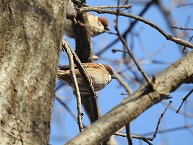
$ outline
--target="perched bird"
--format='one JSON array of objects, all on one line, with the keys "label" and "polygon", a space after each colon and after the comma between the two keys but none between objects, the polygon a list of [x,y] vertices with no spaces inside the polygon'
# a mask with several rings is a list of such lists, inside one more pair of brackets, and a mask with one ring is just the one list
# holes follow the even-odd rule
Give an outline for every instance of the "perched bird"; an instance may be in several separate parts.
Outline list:
[{"label": "perched bird", "polygon": [[[111,30],[108,28],[109,24],[107,19],[102,17],[93,15],[88,13],[86,13],[86,15],[88,19],[88,26],[86,27],[89,27],[91,35],[91,36],[95,36],[107,31]],[[66,19],[65,21],[64,32],[67,36],[73,38],[75,37],[74,34],[73,26],[71,20]]]},{"label": "perched bird", "polygon": [[[112,68],[109,66],[104,64],[86,63],[82,63],[82,65],[85,69],[89,76],[92,80],[94,89],[96,92],[99,91],[109,84],[111,82],[112,78],[115,78]],[[58,78],[64,81],[70,86],[73,88],[73,84],[71,78],[70,72],[69,70],[69,66],[65,66],[58,70],[57,75]],[[75,73],[79,87],[81,95],[82,94],[89,94],[89,92],[87,88],[87,86],[84,79],[77,68],[75,66]]]}]

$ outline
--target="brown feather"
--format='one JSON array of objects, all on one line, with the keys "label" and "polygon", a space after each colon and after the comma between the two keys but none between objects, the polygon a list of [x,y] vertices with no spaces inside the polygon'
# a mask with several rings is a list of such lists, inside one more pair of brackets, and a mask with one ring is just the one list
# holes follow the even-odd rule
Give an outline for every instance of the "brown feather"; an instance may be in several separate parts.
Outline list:
[{"label": "brown feather", "polygon": [[[102,89],[111,81],[111,77],[113,76],[113,71],[111,67],[107,65],[103,64],[87,63],[82,63],[83,66],[88,74],[92,80],[95,91],[98,91]],[[59,69],[61,70],[58,70],[58,78],[63,80],[64,81],[73,88],[73,86],[69,69],[69,66],[64,66]],[[75,65],[75,73],[79,87],[81,94],[87,94],[89,93],[87,89],[87,87],[85,81],[81,75],[79,71]]]}]

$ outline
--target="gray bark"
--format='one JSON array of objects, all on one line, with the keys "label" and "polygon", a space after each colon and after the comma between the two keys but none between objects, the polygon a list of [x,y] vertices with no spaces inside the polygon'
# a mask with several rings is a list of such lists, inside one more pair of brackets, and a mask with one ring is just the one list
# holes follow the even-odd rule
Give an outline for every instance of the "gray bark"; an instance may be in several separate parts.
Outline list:
[{"label": "gray bark", "polygon": [[0,3],[0,68],[0,101],[1,105],[0,110],[0,119],[1,123],[0,130],[0,144],[34,144],[39,145],[48,144],[50,132],[50,126],[52,106],[54,97],[56,72],[58,64],[59,50],[63,33],[64,11],[64,6],[65,0],[61,0],[57,1],[53,0],[46,1],[46,0],[21,1],[13,0],[12,1],[6,0],[2,0]]}]

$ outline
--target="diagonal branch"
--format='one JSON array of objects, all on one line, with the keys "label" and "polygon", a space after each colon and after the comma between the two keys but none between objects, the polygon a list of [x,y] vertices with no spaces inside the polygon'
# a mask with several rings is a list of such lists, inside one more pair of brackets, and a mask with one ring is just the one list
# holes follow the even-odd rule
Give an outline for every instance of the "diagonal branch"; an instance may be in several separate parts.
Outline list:
[{"label": "diagonal branch", "polygon": [[[92,112],[91,122],[93,122],[97,120],[99,116],[99,111],[97,105],[98,107],[97,102],[97,98],[98,98],[94,90],[94,88],[92,84],[91,78],[88,75],[86,71],[81,64],[81,62],[78,57],[77,55],[69,45],[67,41],[64,39],[62,40],[65,42],[63,42],[71,55],[73,56],[74,60],[74,62],[79,70],[86,83],[88,87],[88,90],[90,94],[85,96],[81,94],[82,100],[84,107],[87,108],[87,107],[90,108],[91,112]],[[88,104],[84,104],[85,101]],[[88,106],[90,107],[86,106],[84,105],[90,105]],[[91,115],[87,114],[90,116],[91,116]]]},{"label": "diagonal branch", "polygon": [[[119,41],[119,38],[116,39],[112,41],[112,42],[102,49],[96,54],[97,56],[102,54],[104,52],[108,50],[108,49]],[[156,2],[157,1],[151,0],[152,1],[148,2],[141,12],[137,15],[142,16],[143,16],[147,10],[148,10],[150,6]],[[123,32],[123,37],[124,37],[129,33],[127,32],[131,32],[135,25],[138,21],[136,19],[132,22],[131,23],[130,25],[124,33]]]},{"label": "diagonal branch", "polygon": [[65,50],[67,55],[68,55],[69,60],[70,72],[71,78],[74,85],[76,100],[77,98],[77,109],[78,115],[77,117],[79,129],[81,131],[83,131],[82,116],[81,98],[79,89],[76,76],[75,74],[74,65],[73,56],[71,52],[70,48],[66,40],[64,39],[63,38],[62,49],[64,49]]},{"label": "diagonal branch", "polygon": [[158,103],[169,96],[171,92],[175,91],[178,87],[184,83],[193,83],[193,51],[186,55],[178,61],[154,77],[154,85],[157,90],[152,90],[150,85],[146,83],[143,85],[136,91],[109,112],[94,123],[88,128],[82,132],[77,136],[73,139],[69,141],[66,145],[72,145],[82,144],[87,145],[99,143],[104,141],[108,138],[118,130],[136,118],[146,110],[150,107],[157,103]]},{"label": "diagonal branch", "polygon": [[123,16],[128,17],[133,19],[138,20],[152,27],[158,31],[168,40],[175,42],[177,44],[191,48],[193,48],[193,44],[189,42],[179,38],[175,37],[172,36],[168,34],[163,30],[155,24],[153,22],[146,20],[139,16],[137,16],[127,13],[123,12],[119,12],[112,10],[108,10],[90,7],[83,7],[85,8],[81,8],[77,11],[81,12],[85,12],[92,11],[100,13],[106,13],[110,14]]}]

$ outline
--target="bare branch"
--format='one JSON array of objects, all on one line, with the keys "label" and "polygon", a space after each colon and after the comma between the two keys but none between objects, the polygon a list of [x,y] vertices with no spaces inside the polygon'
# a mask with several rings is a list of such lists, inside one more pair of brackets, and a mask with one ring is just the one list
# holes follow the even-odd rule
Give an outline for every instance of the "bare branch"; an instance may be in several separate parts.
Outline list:
[{"label": "bare branch", "polygon": [[65,38],[63,39],[62,50],[63,48],[66,52],[68,56],[70,69],[70,73],[72,78],[72,81],[74,85],[75,94],[77,101],[77,107],[78,115],[77,117],[79,129],[81,131],[83,131],[82,116],[83,115],[81,107],[81,98],[79,89],[75,73],[74,69],[74,65],[73,56],[70,50],[70,47],[68,43],[65,39]]},{"label": "bare branch", "polygon": [[[88,89],[88,90],[90,94],[88,97],[88,95],[83,98],[83,99],[87,99],[92,101],[91,102],[92,108],[89,108],[93,110],[92,113],[93,111],[93,120],[90,121],[93,122],[97,120],[99,116],[98,112],[97,103],[97,101],[96,103],[98,97],[97,96],[94,90],[94,88],[92,84],[91,78],[89,76],[86,71],[81,64],[81,62],[76,54],[69,45],[67,46],[69,47],[71,54],[72,54],[76,65],[85,81],[86,85],[87,83]],[[68,44],[67,41],[66,43]],[[89,98],[90,95],[90,99]]]},{"label": "bare branch", "polygon": [[152,142],[156,136],[157,132],[158,132],[159,126],[163,117],[170,105],[171,105],[172,101],[169,101],[169,102],[163,113],[161,115],[157,123],[156,129],[154,133],[152,138],[151,139]]},{"label": "bare branch", "polygon": [[138,69],[141,73],[145,79],[150,85],[151,83],[151,85],[153,89],[153,84],[152,83],[146,74],[140,66],[137,61],[133,55],[131,51],[126,43],[125,39],[122,37],[118,28],[118,15],[116,19],[115,30],[117,31],[118,35],[119,38],[124,46],[127,50],[127,52],[130,56],[134,62]]},{"label": "bare branch", "polygon": [[117,106],[104,116],[102,117],[87,129],[82,132],[77,136],[66,144],[67,145],[84,143],[86,145],[98,143],[103,142],[118,130],[126,124],[127,124],[136,118],[142,113],[150,107],[168,97],[170,93],[176,90],[181,84],[186,83],[193,83],[193,51],[186,55],[178,61],[159,74],[155,76],[155,80],[154,85],[156,86],[156,90],[150,89],[150,85],[146,83],[124,100]]},{"label": "bare branch", "polygon": [[[145,142],[149,144],[147,145],[153,145],[149,140],[151,139],[149,138],[138,135],[131,134],[131,137],[137,139],[143,140]],[[125,137],[127,137],[127,134],[116,132],[115,135]]]},{"label": "bare branch", "polygon": [[[193,127],[193,124],[189,124],[191,125],[186,125],[178,127],[176,127],[168,129],[158,131],[157,134],[167,133],[175,131],[184,130],[185,129],[189,129]],[[147,136],[154,134],[153,133],[155,132],[149,132],[142,135]]]},{"label": "bare branch", "polygon": [[183,100],[181,104],[176,112],[177,114],[179,112],[183,104],[187,99],[193,92],[193,88],[182,100]]},{"label": "bare branch", "polygon": [[171,27],[175,29],[186,30],[193,30],[193,28],[185,28],[173,26]]},{"label": "bare branch", "polygon": [[[185,117],[189,118],[193,118],[193,114],[188,114],[187,112],[180,110],[179,110],[178,114],[180,114],[184,116]],[[170,105],[169,108],[170,109],[175,112],[176,112],[177,108],[173,107],[175,106]],[[165,106],[169,105],[168,104],[166,101],[162,101],[161,104],[163,104]]]},{"label": "bare branch", "polygon": [[[100,55],[104,52],[106,51],[111,47],[118,42],[119,42],[119,38],[118,38],[114,40],[108,45],[98,52],[96,55]],[[139,14],[139,16],[143,16],[145,13],[150,7],[151,6],[157,1],[152,0],[148,2],[143,9]],[[132,22],[131,23],[130,25],[123,34],[123,36],[125,36],[130,32],[131,32],[135,25],[138,21],[136,19]]]},{"label": "bare branch", "polygon": [[86,7],[78,9],[79,12],[85,12],[92,11],[100,13],[106,13],[110,14],[123,16],[128,17],[133,19],[138,20],[152,27],[158,31],[168,40],[175,42],[177,44],[191,48],[193,48],[193,44],[189,42],[179,38],[174,37],[168,34],[163,30],[155,24],[153,22],[146,20],[139,16],[137,16],[127,13],[123,12],[119,12],[112,10],[107,10],[90,7]]}]

